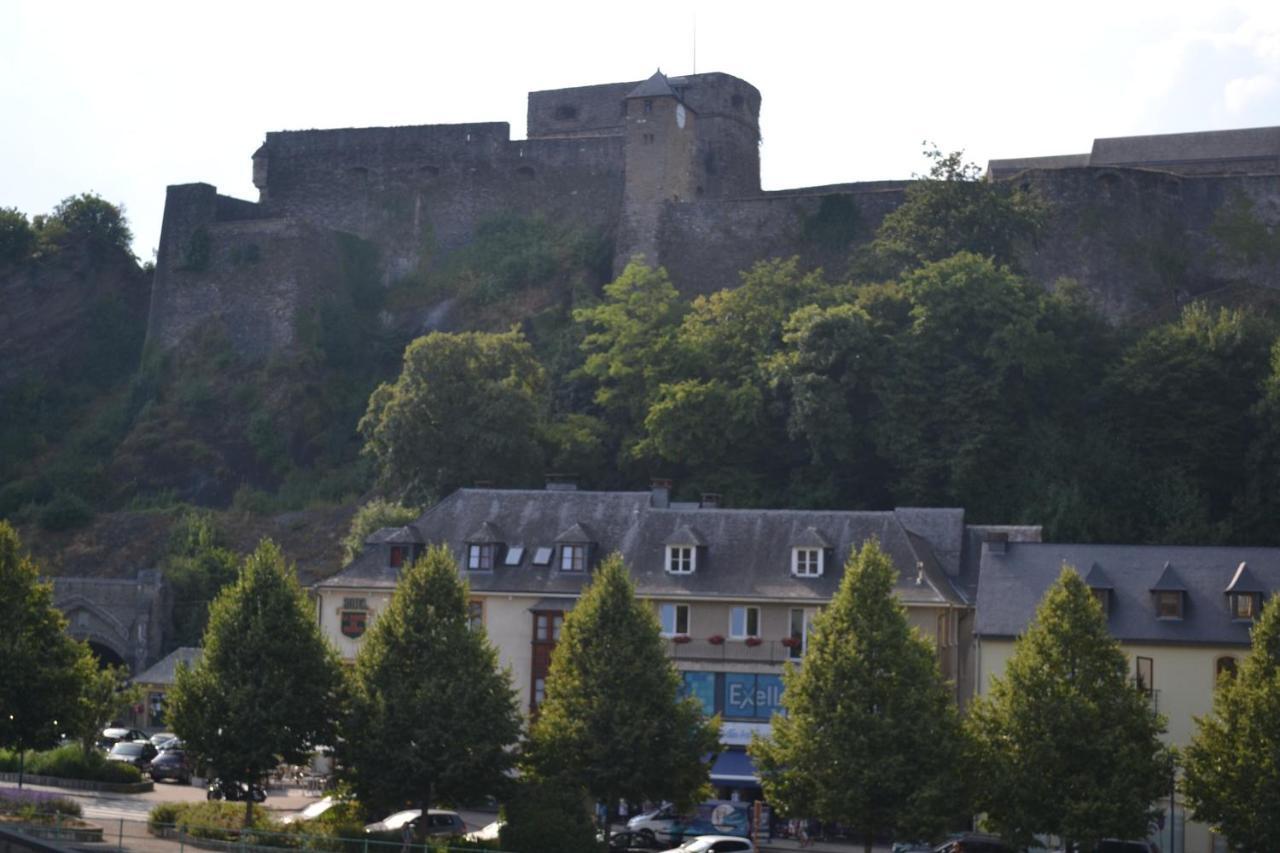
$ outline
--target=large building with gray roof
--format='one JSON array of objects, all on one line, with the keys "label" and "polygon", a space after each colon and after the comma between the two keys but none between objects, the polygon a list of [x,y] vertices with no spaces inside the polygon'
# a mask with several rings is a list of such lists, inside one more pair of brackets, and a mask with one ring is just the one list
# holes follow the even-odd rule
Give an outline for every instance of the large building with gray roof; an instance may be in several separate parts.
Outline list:
[{"label": "large building with gray roof", "polygon": [[1038,540],[1039,527],[976,527],[966,524],[962,508],[903,508],[881,511],[726,508],[713,495],[696,502],[674,502],[667,484],[659,483],[647,492],[592,492],[552,483],[546,490],[461,489],[405,527],[379,531],[370,537],[363,552],[338,574],[315,585],[322,628],[348,660],[353,658],[369,625],[386,606],[403,566],[432,544],[448,545],[471,589],[473,617],[483,623],[530,711],[540,702],[559,627],[602,558],[614,552],[621,554],[641,598],[655,607],[674,664],[682,671],[687,691],[725,721],[723,736],[729,748],[744,746],[753,732],[764,731],[781,695],[781,670],[787,661],[802,661],[812,616],[835,595],[850,551],[875,538],[899,569],[895,590],[913,625],[935,643],[943,673],[954,682],[957,700],[964,703],[973,689],[971,652],[975,601],[979,584],[976,541],[988,537]]},{"label": "large building with gray roof", "polygon": [[[1188,743],[1195,730],[1194,718],[1210,713],[1218,680],[1233,673],[1250,648],[1250,629],[1266,598],[1280,589],[1280,548],[1055,544],[1035,542],[1003,542],[992,538],[980,545],[973,659],[976,666],[975,687],[980,694],[989,691],[992,680],[1004,672],[1017,640],[1032,622],[1041,599],[1068,565],[1077,571],[1102,605],[1110,632],[1122,645],[1135,689],[1144,690],[1168,722],[1168,741],[1179,746]],[[1207,826],[1187,821],[1179,803],[1172,821],[1166,819],[1161,849],[1209,852],[1218,848]],[[1168,826],[1175,826],[1174,838],[1168,837]]]}]

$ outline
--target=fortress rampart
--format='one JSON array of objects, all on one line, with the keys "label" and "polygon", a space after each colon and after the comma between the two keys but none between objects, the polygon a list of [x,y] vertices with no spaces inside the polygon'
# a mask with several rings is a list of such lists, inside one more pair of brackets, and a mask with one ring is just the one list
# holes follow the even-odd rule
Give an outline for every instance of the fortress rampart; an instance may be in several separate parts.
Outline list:
[{"label": "fortress rampart", "polygon": [[[500,215],[533,216],[597,232],[613,243],[615,271],[635,255],[667,267],[678,288],[690,294],[736,285],[740,271],[761,259],[799,255],[806,266],[824,266],[833,277],[844,274],[851,248],[870,237],[883,217],[901,203],[909,181],[884,181],[762,192],[759,179],[760,93],[746,81],[720,72],[671,78],[658,73],[647,80],[532,92],[528,98],[528,139],[512,140],[507,122],[271,132],[252,158],[258,202],[228,198],[206,183],[169,187],[151,305],[148,341],[159,347],[173,347],[207,321],[223,323],[239,350],[256,357],[295,345],[298,325],[340,278],[339,234],[355,235],[376,247],[385,285],[434,266],[470,241],[479,225]],[[1225,203],[1246,197],[1264,229],[1280,223],[1280,128],[1098,140],[1091,153],[990,161],[989,177],[1032,184],[1055,205],[1049,235],[1023,259],[1029,274],[1046,284],[1063,275],[1078,279],[1109,314],[1117,317],[1185,299],[1239,279],[1276,274],[1251,260],[1246,267],[1221,249],[1213,227]]]}]

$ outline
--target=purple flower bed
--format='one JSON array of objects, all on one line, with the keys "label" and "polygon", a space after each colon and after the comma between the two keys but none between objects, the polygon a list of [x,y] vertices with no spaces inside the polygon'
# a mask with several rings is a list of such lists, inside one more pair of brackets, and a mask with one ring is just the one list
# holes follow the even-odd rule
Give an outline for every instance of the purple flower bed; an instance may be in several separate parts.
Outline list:
[{"label": "purple flower bed", "polygon": [[0,787],[0,813],[15,813],[28,810],[46,814],[59,813],[80,816],[82,812],[79,803],[63,795],[51,792],[4,787]]}]

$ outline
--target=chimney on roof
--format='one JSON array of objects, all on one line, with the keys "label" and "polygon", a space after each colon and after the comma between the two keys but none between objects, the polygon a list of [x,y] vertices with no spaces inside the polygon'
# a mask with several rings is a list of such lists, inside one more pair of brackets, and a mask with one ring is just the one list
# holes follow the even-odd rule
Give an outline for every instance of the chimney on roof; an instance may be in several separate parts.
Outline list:
[{"label": "chimney on roof", "polygon": [[987,533],[984,537],[984,543],[989,553],[996,554],[1004,554],[1006,553],[1009,536],[1007,532],[993,532]]},{"label": "chimney on roof", "polygon": [[550,473],[546,475],[546,483],[545,488],[549,491],[577,491],[577,475],[568,473]]},{"label": "chimney on roof", "polygon": [[652,508],[665,509],[670,507],[670,495],[672,488],[672,481],[668,479],[655,478],[651,480],[651,504]]},{"label": "chimney on roof", "polygon": [[700,508],[717,508],[721,506],[722,502],[722,495],[718,493],[707,493],[703,492],[701,497],[700,504]]}]

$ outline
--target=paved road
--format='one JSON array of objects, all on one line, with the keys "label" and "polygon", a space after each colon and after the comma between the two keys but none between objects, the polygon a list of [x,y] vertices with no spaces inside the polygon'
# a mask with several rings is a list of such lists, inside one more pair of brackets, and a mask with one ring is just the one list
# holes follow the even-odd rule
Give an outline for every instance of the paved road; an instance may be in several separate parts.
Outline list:
[{"label": "paved road", "polygon": [[[80,803],[85,817],[91,819],[144,821],[154,805],[166,802],[191,802],[202,801],[207,797],[203,786],[182,785],[171,782],[157,782],[153,791],[137,794],[129,794],[83,791],[44,786],[28,785],[32,789],[56,792],[75,800]],[[313,796],[306,796],[302,789],[291,788],[282,790],[272,789],[264,806],[282,812],[298,811],[317,799]]]}]

